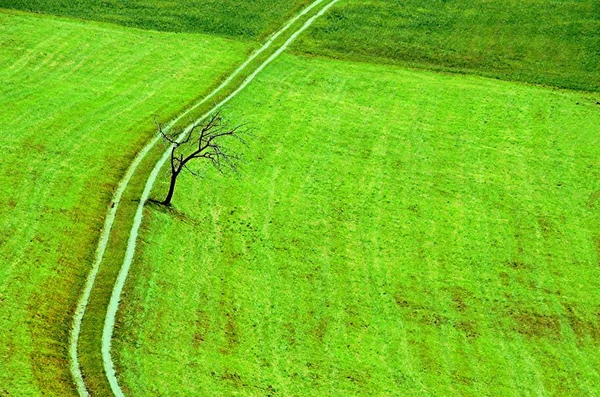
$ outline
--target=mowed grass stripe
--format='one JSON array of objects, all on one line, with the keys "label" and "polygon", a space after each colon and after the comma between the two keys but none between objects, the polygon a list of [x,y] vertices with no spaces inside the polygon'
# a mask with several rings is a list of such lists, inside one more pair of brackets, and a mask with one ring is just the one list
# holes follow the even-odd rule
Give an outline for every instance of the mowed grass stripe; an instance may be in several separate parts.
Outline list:
[{"label": "mowed grass stripe", "polygon": [[[68,395],[74,392],[68,366],[66,345],[71,314],[92,256],[101,222],[114,185],[137,150],[154,131],[153,119],[166,120],[225,75],[246,56],[253,45],[198,35],[180,35],[145,32],[117,27],[2,11],[0,15],[0,39],[5,50],[0,56],[0,105],[4,111],[0,116],[3,154],[0,164],[1,196],[8,198],[0,208],[0,262],[0,328],[6,330],[0,337],[0,356],[4,357],[0,374],[1,390],[14,395],[34,395],[44,392],[59,395]],[[190,69],[191,63],[201,65]]]},{"label": "mowed grass stripe", "polygon": [[[598,249],[595,243],[599,213],[590,198],[600,187],[597,183],[598,113],[595,96],[465,76],[451,76],[372,65],[283,56],[227,107],[228,118],[249,121],[257,133],[241,178],[182,179],[175,212],[152,208],[124,298],[122,327],[114,342],[123,370],[122,383],[141,394],[191,394],[408,394],[412,395],[525,394],[587,395],[596,393],[600,374],[597,354]],[[172,379],[168,382],[149,382],[160,377]]]}]

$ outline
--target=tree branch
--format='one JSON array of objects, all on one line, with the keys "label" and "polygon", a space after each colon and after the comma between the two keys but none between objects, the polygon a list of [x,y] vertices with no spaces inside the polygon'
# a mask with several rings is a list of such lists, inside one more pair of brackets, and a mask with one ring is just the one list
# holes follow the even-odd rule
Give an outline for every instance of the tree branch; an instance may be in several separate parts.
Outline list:
[{"label": "tree branch", "polygon": [[[222,174],[227,168],[238,174],[238,163],[243,158],[238,153],[230,152],[222,145],[222,141],[228,137],[234,138],[244,146],[248,146],[246,141],[240,136],[242,124],[232,128],[226,127],[220,112],[212,113],[207,122],[198,122],[192,125],[179,142],[165,133],[161,124],[157,123],[157,127],[164,140],[171,144],[171,182],[168,194],[163,203],[169,206],[172,198],[178,175],[185,169],[195,176],[199,176],[198,172],[193,171],[187,164],[191,161],[197,159],[208,160],[217,171]],[[192,141],[194,149],[190,151],[186,149]]]}]

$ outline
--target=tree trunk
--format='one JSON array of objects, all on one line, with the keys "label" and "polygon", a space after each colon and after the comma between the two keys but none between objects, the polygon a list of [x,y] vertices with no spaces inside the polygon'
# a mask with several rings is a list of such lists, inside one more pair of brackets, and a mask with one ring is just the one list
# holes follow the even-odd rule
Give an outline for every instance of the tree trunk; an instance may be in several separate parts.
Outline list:
[{"label": "tree trunk", "polygon": [[174,193],[176,182],[176,180],[179,174],[179,172],[173,172],[171,176],[170,184],[168,193],[162,204],[166,206],[170,206],[171,205],[171,201]]}]

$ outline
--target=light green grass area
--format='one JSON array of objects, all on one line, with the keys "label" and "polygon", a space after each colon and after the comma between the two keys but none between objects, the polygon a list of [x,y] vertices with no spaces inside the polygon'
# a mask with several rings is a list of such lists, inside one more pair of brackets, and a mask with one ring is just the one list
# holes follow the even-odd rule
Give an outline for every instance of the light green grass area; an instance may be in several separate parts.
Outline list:
[{"label": "light green grass area", "polygon": [[[473,77],[289,56],[281,58],[230,104],[225,114],[231,122],[248,122],[255,134],[240,178],[224,178],[208,172],[209,179],[183,178],[175,197],[173,211],[149,205],[139,254],[129,279],[114,343],[120,378],[129,395],[499,395],[592,395],[600,393],[600,231],[600,107],[596,96]],[[168,178],[153,194],[162,199]]]},{"label": "light green grass area", "polygon": [[155,116],[161,121],[168,120],[196,98],[206,94],[216,82],[242,62],[253,45],[200,35],[153,33],[88,22],[67,21],[55,18],[0,12],[0,186],[0,381],[0,395],[28,396],[43,394],[64,396],[74,392],[67,361],[68,334],[74,309],[92,260],[100,229],[114,188],[135,154],[153,133]]},{"label": "light green grass area", "polygon": [[168,1],[146,0],[77,0],[0,0],[0,7],[53,14],[115,23],[138,28],[177,32],[211,33],[232,37],[256,38],[266,36],[279,27],[281,21],[287,19],[310,2],[310,0],[255,0],[251,1],[235,0],[184,0]]},{"label": "light green grass area", "polygon": [[407,0],[401,1],[379,0],[345,0],[339,2],[327,16],[316,23],[309,35],[305,35],[296,45],[297,51],[353,60],[392,63],[411,66],[475,73],[497,78],[522,81],[590,91],[600,91],[600,3],[596,0],[572,0],[558,1],[536,0]]}]

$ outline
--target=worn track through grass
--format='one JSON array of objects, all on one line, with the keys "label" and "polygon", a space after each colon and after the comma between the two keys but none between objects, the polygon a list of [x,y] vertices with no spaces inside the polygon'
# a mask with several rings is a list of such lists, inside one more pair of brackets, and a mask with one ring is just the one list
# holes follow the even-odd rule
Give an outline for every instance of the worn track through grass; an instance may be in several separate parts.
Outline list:
[{"label": "worn track through grass", "polygon": [[[118,397],[124,396],[118,382],[110,350],[112,337],[120,298],[135,252],[138,233],[143,217],[143,210],[159,172],[169,156],[170,148],[167,149],[152,171],[145,186],[142,196],[138,205],[129,238],[124,261],[115,284],[107,312],[103,330],[102,345],[102,352],[105,370],[113,393]],[[306,29],[318,18],[324,14],[334,4],[339,0],[332,0],[317,13],[309,19],[285,41],[285,43],[266,60],[247,78],[243,82],[237,89],[199,118],[196,122],[200,122],[213,112],[220,108],[246,87],[258,74],[276,58]],[[195,123],[188,126],[177,138],[178,143],[182,140]],[[322,1],[318,0],[309,7],[310,9]],[[307,13],[308,9],[302,13]]]},{"label": "worn track through grass", "polygon": [[[94,262],[76,309],[70,337],[69,353],[71,361],[70,369],[76,384],[80,396],[90,396],[85,384],[78,357],[78,344],[81,331],[81,326],[94,284],[107,247],[111,231],[123,194],[136,170],[142,161],[161,138],[157,135],[140,151],[131,164],[123,178],[119,183],[111,201],[96,251]],[[189,108],[167,125],[166,130],[170,130],[185,117],[191,114],[202,105],[215,96],[233,81],[235,77],[263,52],[270,47],[275,40],[301,18],[324,1],[316,0],[290,20],[278,31],[271,36],[263,46],[256,51],[222,83],[207,96],[193,106]],[[290,36],[286,42],[251,74],[238,88],[199,119],[200,120],[232,98],[256,77],[258,73],[287,48],[290,43],[318,17],[338,0],[334,0],[328,4]],[[123,395],[117,383],[110,353],[110,338],[103,337],[103,352],[104,364],[109,382],[114,393],[118,395]],[[118,302],[118,296],[115,303],[112,298],[107,313],[107,320],[112,318],[111,335]],[[109,334],[106,325],[102,336]],[[134,223],[134,228],[139,228],[139,224]],[[139,206],[143,209],[144,199]],[[159,163],[164,165],[164,157]],[[123,278],[123,284],[126,277],[126,272]],[[118,281],[121,279],[122,268]],[[114,307],[114,313],[110,314]]]}]

